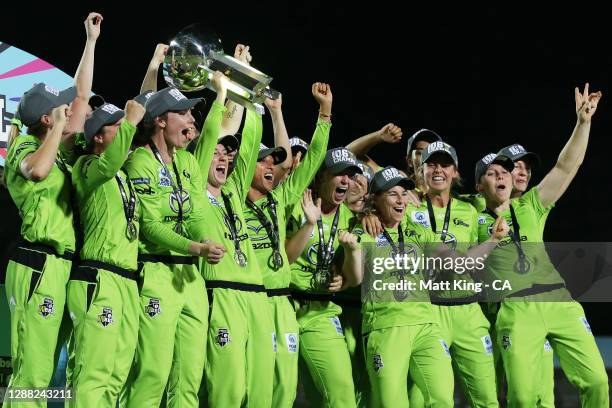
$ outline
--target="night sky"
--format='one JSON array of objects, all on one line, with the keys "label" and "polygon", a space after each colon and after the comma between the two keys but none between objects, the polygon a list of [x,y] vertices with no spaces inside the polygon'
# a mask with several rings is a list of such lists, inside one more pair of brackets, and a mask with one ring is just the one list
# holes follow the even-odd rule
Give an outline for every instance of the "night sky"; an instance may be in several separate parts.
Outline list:
[{"label": "night sky", "polygon": [[[541,156],[542,165],[532,179],[537,183],[552,166],[576,123],[573,88],[590,81],[592,91],[602,90],[603,97],[593,122],[590,144],[584,163],[575,180],[549,216],[545,236],[548,241],[608,241],[610,219],[609,138],[612,133],[612,88],[608,74],[612,71],[609,38],[603,11],[574,5],[565,9],[503,8],[448,7],[439,2],[426,7],[389,8],[376,1],[366,6],[344,6],[310,2],[306,5],[231,2],[196,6],[199,2],[168,3],[168,8],[151,7],[154,11],[127,12],[118,4],[90,10],[81,5],[52,12],[35,8],[32,2],[20,10],[3,10],[0,40],[29,52],[74,75],[86,37],[83,23],[88,11],[100,11],[105,17],[96,51],[94,91],[120,107],[137,92],[157,42],[166,42],[183,27],[198,22],[219,33],[226,52],[231,54],[237,41],[251,45],[254,66],[273,77],[272,87],[282,92],[288,134],[310,140],[318,108],[310,93],[310,84],[319,81],[331,83],[334,100],[330,146],[341,146],[392,121],[402,127],[406,139],[421,127],[433,129],[457,149],[467,192],[472,192],[474,162],[485,154],[517,141]],[[403,167],[405,140],[398,145],[379,146],[371,155],[381,163]],[[612,327],[605,321],[606,304],[585,304],[595,332],[612,334]],[[271,124],[265,119],[264,142],[272,143]],[[202,93],[212,103],[212,93]]]}]

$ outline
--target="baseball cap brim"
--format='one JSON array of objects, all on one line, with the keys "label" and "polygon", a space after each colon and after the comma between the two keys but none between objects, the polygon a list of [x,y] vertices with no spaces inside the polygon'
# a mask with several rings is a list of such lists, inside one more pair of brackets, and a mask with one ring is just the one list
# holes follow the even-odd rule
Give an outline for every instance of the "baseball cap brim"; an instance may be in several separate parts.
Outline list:
[{"label": "baseball cap brim", "polygon": [[217,142],[218,144],[222,144],[229,151],[234,151],[238,149],[240,145],[239,141],[237,137],[233,135],[227,135],[220,137]]},{"label": "baseball cap brim", "polygon": [[182,100],[176,102],[168,111],[181,111],[193,108],[193,107],[205,99],[201,98],[193,98],[191,99],[180,99]]},{"label": "baseball cap brim", "polygon": [[400,178],[396,179],[393,179],[379,186],[371,191],[372,194],[375,194],[379,192],[386,191],[398,185],[403,187],[407,190],[411,190],[415,188],[415,183],[411,180],[407,178]]},{"label": "baseball cap brim", "polygon": [[438,150],[428,154],[424,154],[422,158],[422,163],[428,163],[426,162],[433,160],[431,159],[439,155],[444,155],[449,157],[456,166],[457,166],[457,162],[451,153],[448,152],[444,150]]},{"label": "baseball cap brim", "polygon": [[540,163],[540,159],[538,155],[535,153],[531,152],[527,152],[516,157],[515,156],[514,161],[522,160],[528,163],[529,163],[532,168],[539,167]]},{"label": "baseball cap brim", "polygon": [[[90,127],[88,127],[86,122],[84,134],[88,144],[94,136],[105,126],[110,125],[115,123],[125,116],[125,112],[123,110],[119,110],[110,115],[105,121],[101,121],[97,123]],[[96,120],[93,117],[87,120]]]},{"label": "baseball cap brim", "polygon": [[350,171],[355,173],[356,174],[363,174],[361,169],[355,164],[351,164],[346,162],[340,162],[338,163],[333,165],[325,169],[330,172],[330,174],[334,175],[341,174],[339,173]]},{"label": "baseball cap brim", "polygon": [[274,164],[277,165],[285,161],[287,157],[287,153],[283,147],[279,146],[277,147],[264,149],[259,151],[258,157],[258,161],[262,160],[268,156],[272,156],[274,160]]}]

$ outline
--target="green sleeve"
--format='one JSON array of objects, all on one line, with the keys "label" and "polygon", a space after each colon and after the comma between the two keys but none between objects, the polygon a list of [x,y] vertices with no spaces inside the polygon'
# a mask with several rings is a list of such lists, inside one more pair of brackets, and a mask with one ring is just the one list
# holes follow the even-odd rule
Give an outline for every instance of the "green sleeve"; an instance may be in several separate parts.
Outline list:
[{"label": "green sleeve", "polygon": [[38,139],[32,136],[24,135],[19,135],[12,143],[7,154],[6,165],[16,172],[16,174],[22,174],[20,169],[21,163],[27,155],[34,153],[40,145]]},{"label": "green sleeve", "polygon": [[106,150],[98,156],[92,155],[82,167],[82,177],[85,182],[86,188],[90,191],[109,180],[111,180],[122,167],[127,157],[132,140],[136,130],[136,127],[124,120],[119,127],[116,135]]},{"label": "green sleeve", "polygon": [[227,181],[234,184],[239,195],[240,203],[245,201],[253,178],[257,162],[257,158],[262,135],[262,120],[261,115],[251,110],[247,110],[241,143],[234,170]]},{"label": "green sleeve", "polygon": [[315,175],[324,159],[328,143],[331,123],[319,119],[308,151],[303,162],[289,177],[280,187],[283,200],[285,205],[291,205],[297,202],[301,199],[303,193],[308,186]]},{"label": "green sleeve", "polygon": [[[137,179],[139,183],[149,184],[144,188],[136,190],[142,211],[142,216],[140,222],[140,230],[143,237],[147,240],[176,252],[187,254],[190,240],[176,233],[169,225],[162,222],[161,205],[167,201],[162,199],[161,192],[157,189],[158,183],[158,173],[150,165],[151,161],[146,159],[146,154],[151,154],[144,148],[142,148],[132,154],[132,158],[126,162],[126,171],[133,183]],[[147,191],[142,193],[138,191]]]},{"label": "green sleeve", "polygon": [[189,219],[187,223],[187,231],[192,240],[200,243],[206,234],[206,224],[204,220],[204,207],[206,198],[205,191],[201,188],[203,181],[199,166],[195,159],[191,155],[187,154],[186,156],[189,161],[190,175],[191,182],[190,197],[192,204],[192,208]]},{"label": "green sleeve", "polygon": [[538,217],[540,219],[545,216],[547,216],[550,211],[554,206],[554,204],[552,204],[547,207],[543,207],[539,194],[538,186],[534,186],[529,191],[519,198],[519,200],[535,210]]},{"label": "green sleeve", "polygon": [[[213,157],[220,131],[223,115],[226,110],[224,106],[216,101],[214,101],[205,120],[202,131],[198,140],[194,154],[200,170],[200,175],[208,175],[210,165],[211,165]],[[204,191],[206,191],[207,183],[207,179],[204,179],[202,184]]]}]

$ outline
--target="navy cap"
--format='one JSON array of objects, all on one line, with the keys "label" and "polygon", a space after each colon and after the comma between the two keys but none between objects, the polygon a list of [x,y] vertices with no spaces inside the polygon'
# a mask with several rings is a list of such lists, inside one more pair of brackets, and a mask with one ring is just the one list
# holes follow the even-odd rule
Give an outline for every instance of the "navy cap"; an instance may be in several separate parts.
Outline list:
[{"label": "navy cap", "polygon": [[261,142],[258,155],[258,161],[262,160],[266,157],[271,155],[274,160],[274,164],[277,165],[285,161],[287,157],[287,153],[284,148],[280,146],[269,148]]},{"label": "navy cap", "polygon": [[435,132],[431,130],[423,128],[416,132],[409,138],[407,142],[407,146],[406,155],[409,156],[415,144],[419,141],[426,141],[431,143],[438,141],[442,141],[442,138]]},{"label": "navy cap", "polygon": [[309,144],[300,138],[298,137],[293,137],[289,139],[289,142],[291,149],[293,155],[297,154],[298,151],[302,151],[302,156],[308,151],[309,145]]},{"label": "navy cap", "polygon": [[498,155],[503,155],[508,157],[514,162],[518,160],[523,160],[529,163],[533,167],[538,167],[540,163],[540,160],[538,155],[532,152],[528,152],[522,145],[518,144],[514,144],[509,146],[505,147],[498,152]]},{"label": "navy cap", "polygon": [[452,146],[446,143],[441,141],[430,143],[427,147],[422,153],[421,159],[422,163],[426,163],[433,156],[437,154],[445,154],[449,156],[453,160],[454,164],[458,167],[458,159],[456,151]]},{"label": "navy cap", "polygon": [[375,173],[370,186],[370,193],[374,194],[388,190],[398,185],[403,187],[408,190],[414,189],[415,185],[413,181],[406,177],[397,169],[391,166],[388,166],[383,169]]},{"label": "navy cap", "polygon": [[481,176],[485,173],[488,167],[493,164],[498,164],[500,165],[510,172],[514,169],[514,164],[510,157],[501,154],[489,153],[477,162],[475,168],[475,183],[478,184]]},{"label": "navy cap", "polygon": [[89,144],[94,136],[99,132],[102,127],[108,125],[116,123],[119,120],[125,116],[125,112],[113,104],[105,103],[103,105],[93,111],[90,117],[86,121],[84,125],[84,134],[86,142]]},{"label": "navy cap", "polygon": [[55,108],[64,104],[70,104],[76,98],[77,94],[76,87],[71,87],[61,91],[55,89],[43,83],[38,83],[29,90],[25,92],[21,99],[17,110],[19,113],[19,118],[24,125],[30,126],[36,123],[43,115],[48,114]]},{"label": "navy cap", "polygon": [[342,173],[343,171],[350,170],[361,175],[362,171],[357,164],[357,159],[353,153],[344,147],[339,147],[327,151],[322,167],[325,170],[329,171],[333,176]]},{"label": "navy cap", "polygon": [[145,106],[147,112],[150,116],[149,121],[169,111],[183,111],[194,107],[197,103],[201,102],[204,98],[197,98],[189,99],[177,89],[173,87],[167,87],[151,95],[147,100]]}]

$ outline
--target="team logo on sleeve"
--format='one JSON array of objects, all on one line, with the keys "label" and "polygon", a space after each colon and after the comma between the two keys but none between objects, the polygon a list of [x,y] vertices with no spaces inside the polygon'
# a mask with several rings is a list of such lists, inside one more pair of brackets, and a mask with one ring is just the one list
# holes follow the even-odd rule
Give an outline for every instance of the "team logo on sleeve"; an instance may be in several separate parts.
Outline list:
[{"label": "team logo on sleeve", "polygon": [[440,343],[445,353],[448,357],[451,357],[451,354],[448,346],[445,341],[446,340],[440,339]]},{"label": "team logo on sleeve", "polygon": [[48,316],[52,314],[54,314],[54,302],[52,298],[47,298],[46,296],[41,304],[40,304],[38,309],[41,316],[46,318]]},{"label": "team logo on sleeve", "polygon": [[330,320],[333,325],[335,328],[338,334],[343,335],[344,335],[344,330],[338,317],[331,317]]},{"label": "team logo on sleeve", "polygon": [[547,339],[546,339],[544,343],[544,351],[547,352],[552,352],[553,350],[551,345]]},{"label": "team logo on sleeve", "polygon": [[297,353],[298,345],[298,341],[297,334],[295,333],[286,333],[285,335],[288,351],[290,353]]},{"label": "team logo on sleeve", "polygon": [[587,331],[588,333],[592,334],[592,331],[590,325],[587,320],[586,317],[581,317],[580,320]]},{"label": "team logo on sleeve", "polygon": [[490,354],[489,355],[493,353],[493,345],[491,339],[489,335],[488,335],[481,337],[482,344],[486,354]]},{"label": "team logo on sleeve", "polygon": [[188,213],[191,209],[191,205],[190,196],[188,191],[181,190],[180,196],[178,195],[178,191],[174,191],[170,194],[169,199],[169,204],[172,211],[178,214],[179,212],[179,204],[182,204],[182,208],[183,214]]},{"label": "team logo on sleeve", "polygon": [[171,176],[169,170],[164,166],[162,166],[159,171],[159,179],[158,186],[163,187],[171,187],[172,185]]},{"label": "team logo on sleeve", "polygon": [[218,331],[217,335],[215,338],[215,342],[221,347],[223,347],[227,345],[231,342],[231,339],[228,328],[219,328]]},{"label": "team logo on sleeve", "polygon": [[159,299],[154,298],[150,298],[147,306],[145,306],[145,312],[148,316],[152,318],[162,313],[160,303]]},{"label": "team logo on sleeve", "polygon": [[429,223],[429,219],[428,215],[424,212],[420,211],[416,211],[412,213],[412,220],[417,223],[425,227],[425,228],[429,228],[430,227]]},{"label": "team logo on sleeve", "polygon": [[504,350],[508,350],[510,348],[511,344],[511,340],[509,335],[507,334],[506,334],[502,336],[502,346]]},{"label": "team logo on sleeve", "polygon": [[98,320],[101,325],[105,327],[113,323],[113,315],[112,308],[106,307],[104,307],[102,313],[98,316]]},{"label": "team logo on sleeve", "polygon": [[479,225],[483,225],[486,224],[486,217],[482,216],[478,216],[478,223]]},{"label": "team logo on sleeve", "polygon": [[150,178],[146,177],[139,177],[137,178],[132,178],[131,181],[133,185],[150,184]]},{"label": "team logo on sleeve", "polygon": [[373,357],[373,364],[375,372],[378,373],[384,366],[384,364],[382,358],[380,354],[375,354]]}]

